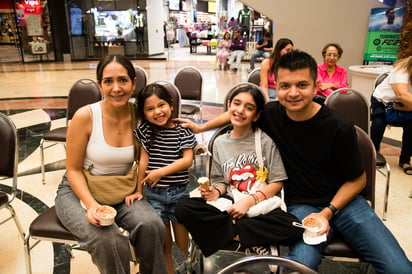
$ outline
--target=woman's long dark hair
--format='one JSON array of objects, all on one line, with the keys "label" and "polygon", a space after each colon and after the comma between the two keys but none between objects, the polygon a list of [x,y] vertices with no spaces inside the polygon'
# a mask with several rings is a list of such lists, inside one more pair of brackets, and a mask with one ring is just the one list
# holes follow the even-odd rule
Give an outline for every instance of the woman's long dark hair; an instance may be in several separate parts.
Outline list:
[{"label": "woman's long dark hair", "polygon": [[280,54],[281,50],[285,48],[286,46],[290,45],[294,46],[293,41],[287,38],[281,38],[276,42],[275,47],[270,57],[272,60],[272,64],[270,70],[274,74],[275,64],[279,59],[281,55]]}]

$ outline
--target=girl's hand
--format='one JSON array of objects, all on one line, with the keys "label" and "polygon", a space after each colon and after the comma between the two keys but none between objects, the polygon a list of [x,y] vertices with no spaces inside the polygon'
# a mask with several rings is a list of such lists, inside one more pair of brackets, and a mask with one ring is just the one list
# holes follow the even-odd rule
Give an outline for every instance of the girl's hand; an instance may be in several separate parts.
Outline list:
[{"label": "girl's hand", "polygon": [[148,183],[151,187],[157,186],[156,185],[163,176],[159,170],[158,169],[156,170],[147,170],[146,172],[147,176],[142,180],[142,184]]},{"label": "girl's hand", "polygon": [[98,226],[96,227],[101,227],[99,219],[97,215],[96,214],[96,210],[100,205],[96,203],[88,208],[85,215],[87,221],[93,225]]},{"label": "girl's hand", "polygon": [[199,188],[201,195],[202,198],[207,201],[213,201],[218,199],[219,197],[219,192],[212,186],[210,186],[209,189],[205,189],[201,187],[199,187]]},{"label": "girl's hand", "polygon": [[125,200],[126,205],[129,206],[133,204],[135,200],[140,200],[138,201],[142,200],[143,196],[140,192],[136,192],[126,197]]},{"label": "girl's hand", "polygon": [[242,199],[230,206],[227,210],[228,213],[235,219],[239,219],[245,216],[250,207],[254,205],[255,204],[255,200],[250,196],[249,196]]}]

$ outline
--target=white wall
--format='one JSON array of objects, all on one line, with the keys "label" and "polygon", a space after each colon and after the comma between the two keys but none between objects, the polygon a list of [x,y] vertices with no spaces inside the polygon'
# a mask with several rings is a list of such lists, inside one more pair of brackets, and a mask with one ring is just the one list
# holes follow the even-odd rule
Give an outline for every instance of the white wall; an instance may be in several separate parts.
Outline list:
[{"label": "white wall", "polygon": [[163,1],[155,0],[147,1],[146,8],[147,16],[146,18],[147,22],[148,44],[149,51],[148,54],[151,55],[160,54],[164,53],[164,41],[163,36],[164,38],[163,23],[162,17],[163,9]]},{"label": "white wall", "polygon": [[241,0],[241,2],[265,15],[274,21],[274,41],[280,38],[285,37],[290,38],[294,43],[296,48],[310,53],[316,60],[319,63],[323,62],[321,51],[324,45],[329,42],[337,42],[342,46],[344,53],[338,64],[347,68],[351,65],[360,65],[363,61],[363,55],[371,8],[387,6],[375,0]]}]

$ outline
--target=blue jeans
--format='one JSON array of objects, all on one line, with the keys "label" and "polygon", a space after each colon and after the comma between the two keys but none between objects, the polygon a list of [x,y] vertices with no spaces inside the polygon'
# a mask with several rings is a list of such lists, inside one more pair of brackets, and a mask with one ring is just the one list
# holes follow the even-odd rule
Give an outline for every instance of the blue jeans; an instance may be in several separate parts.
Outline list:
[{"label": "blue jeans", "polygon": [[251,56],[250,63],[250,69],[254,69],[255,68],[254,64],[255,66],[255,59],[259,57],[263,57],[266,58],[270,56],[270,52],[265,51],[261,50],[256,50],[254,54]]},{"label": "blue jeans", "polygon": [[[117,211],[115,220],[115,224],[105,227],[98,227],[91,224],[86,220],[85,215],[86,211],[81,205],[79,199],[72,189],[67,180],[65,175],[62,181],[58,187],[57,194],[55,201],[57,215],[62,224],[71,232],[82,247],[90,253],[93,262],[98,268],[100,273],[107,274],[119,273],[130,274],[130,255],[129,241],[135,248],[136,254],[139,260],[139,265],[140,273],[155,273],[162,274],[167,273],[165,260],[163,254],[163,246],[165,238],[165,228],[158,215],[146,201],[135,201],[130,207],[123,203],[114,206]],[[129,232],[129,239],[119,231],[119,226],[125,229]]]},{"label": "blue jeans", "polygon": [[[330,222],[331,229],[328,236],[328,242],[332,237],[334,232],[339,232],[348,244],[363,256],[364,261],[371,263],[377,273],[383,273],[387,274],[396,273],[412,273],[412,264],[408,259],[397,241],[392,234],[387,228],[362,196],[358,196],[350,203],[333,217]],[[290,246],[289,258],[302,263],[316,270],[321,260],[321,251],[325,243],[318,245],[308,245],[301,241]],[[320,211],[324,208],[303,204],[288,206],[288,212],[293,214],[301,220],[311,213]]]},{"label": "blue jeans", "polygon": [[157,187],[152,188],[147,185],[144,190],[144,195],[146,199],[153,208],[159,213],[164,224],[169,224],[170,221],[178,223],[175,214],[175,206],[178,201],[183,197],[188,198],[189,194],[186,184],[181,186]]},{"label": "blue jeans", "polygon": [[[370,131],[371,139],[374,144],[376,150],[379,151],[381,142],[387,125],[388,125],[385,114],[385,108],[384,104],[378,101],[372,96],[371,99],[371,126]],[[412,120],[409,121],[399,122],[390,125],[398,126],[403,128],[402,141],[402,145],[401,152],[399,160],[399,164],[410,163],[410,158],[412,155]]]},{"label": "blue jeans", "polygon": [[276,89],[270,88],[268,88],[269,98],[270,101],[274,101],[276,99],[277,95]]}]

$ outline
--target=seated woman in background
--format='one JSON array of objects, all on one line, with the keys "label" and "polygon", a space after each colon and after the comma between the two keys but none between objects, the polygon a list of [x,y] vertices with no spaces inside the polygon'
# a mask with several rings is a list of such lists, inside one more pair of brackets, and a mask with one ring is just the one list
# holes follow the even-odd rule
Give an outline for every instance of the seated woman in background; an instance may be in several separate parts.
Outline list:
[{"label": "seated woman in background", "polygon": [[[412,116],[412,56],[399,60],[394,64],[394,68],[383,82],[376,87],[371,98],[371,138],[377,151],[379,151],[381,142],[387,125],[389,123],[386,118],[385,111],[386,105],[389,103],[393,103],[393,108],[397,110],[405,111],[407,116]],[[412,119],[389,124],[396,126],[399,126],[403,128],[402,145],[399,161],[399,165],[407,175],[412,175],[412,167],[410,163],[410,158],[412,155]]]},{"label": "seated woman in background", "polygon": [[272,101],[276,99],[276,88],[274,72],[274,66],[277,60],[284,54],[293,50],[294,43],[290,39],[286,38],[280,38],[277,42],[270,56],[262,61],[260,69],[260,85],[264,93],[268,99]]},{"label": "seated woman in background", "polygon": [[314,100],[319,99],[318,102],[323,103],[324,101],[334,90],[348,87],[347,78],[347,73],[346,69],[337,65],[337,63],[340,59],[343,53],[343,50],[339,44],[335,43],[328,43],[323,47],[322,52],[324,63],[318,65],[318,76],[317,80],[319,81],[318,86],[317,95]]},{"label": "seated woman in background", "polygon": [[225,32],[223,37],[224,38],[219,41],[218,49],[216,55],[216,64],[221,71],[222,68],[226,71],[228,67],[227,64],[227,58],[229,57],[230,53],[231,41],[231,37],[229,32]]}]

